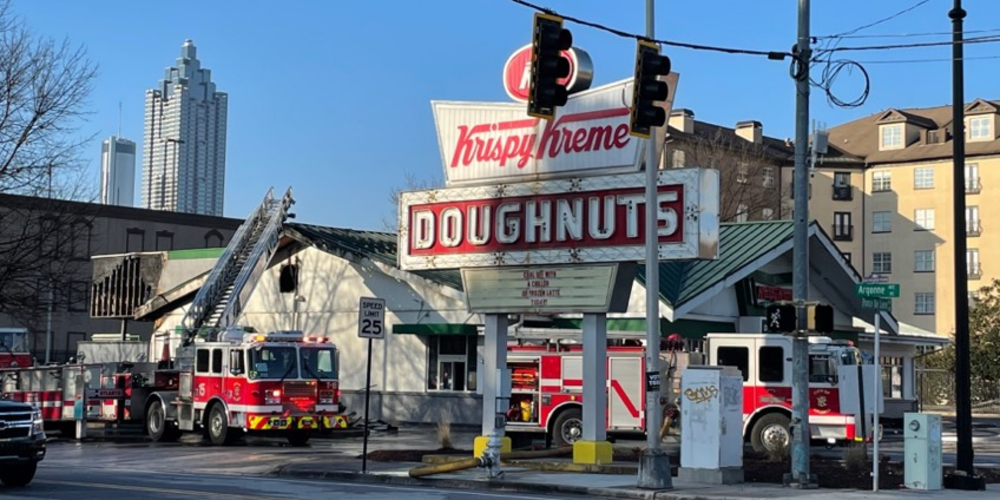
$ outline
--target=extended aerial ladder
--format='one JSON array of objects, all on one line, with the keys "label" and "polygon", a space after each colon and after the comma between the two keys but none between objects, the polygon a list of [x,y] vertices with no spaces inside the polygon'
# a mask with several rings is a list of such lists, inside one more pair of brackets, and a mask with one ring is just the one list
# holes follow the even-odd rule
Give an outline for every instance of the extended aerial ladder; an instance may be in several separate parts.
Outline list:
[{"label": "extended aerial ladder", "polygon": [[290,187],[281,200],[275,199],[272,187],[268,192],[263,201],[238,229],[221,257],[196,295],[181,323],[183,332],[182,345],[190,345],[196,337],[204,337],[221,331],[234,324],[241,314],[258,282],[277,250],[284,221],[289,217],[289,210],[294,201]]}]

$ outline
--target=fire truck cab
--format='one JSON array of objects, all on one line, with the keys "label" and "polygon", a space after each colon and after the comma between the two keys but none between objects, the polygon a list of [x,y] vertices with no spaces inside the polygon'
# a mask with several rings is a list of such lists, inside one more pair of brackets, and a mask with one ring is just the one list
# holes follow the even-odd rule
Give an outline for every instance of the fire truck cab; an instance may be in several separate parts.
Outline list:
[{"label": "fire truck cab", "polygon": [[203,426],[207,438],[214,444],[229,444],[246,432],[258,434],[283,434],[294,445],[306,444],[312,431],[344,427],[339,400],[337,349],[326,338],[305,336],[300,332],[248,333],[239,328],[230,328],[215,337],[178,349],[177,369],[162,369],[155,372],[154,390],[143,403],[147,433],[155,441],[177,440],[181,431]]},{"label": "fire truck cab", "polygon": [[[744,379],[743,404],[744,436],[758,452],[790,445],[789,428],[792,404],[792,337],[775,334],[709,334],[706,338],[707,364],[718,366],[731,366],[739,369]],[[848,342],[838,342],[826,337],[809,337],[809,420],[811,437],[833,443],[856,439],[855,416],[840,413],[840,381],[838,377],[839,366],[859,365],[860,351]]]},{"label": "fire truck cab", "polygon": [[24,328],[0,328],[0,369],[5,368],[29,367],[33,365],[33,359],[28,349],[28,331]]}]

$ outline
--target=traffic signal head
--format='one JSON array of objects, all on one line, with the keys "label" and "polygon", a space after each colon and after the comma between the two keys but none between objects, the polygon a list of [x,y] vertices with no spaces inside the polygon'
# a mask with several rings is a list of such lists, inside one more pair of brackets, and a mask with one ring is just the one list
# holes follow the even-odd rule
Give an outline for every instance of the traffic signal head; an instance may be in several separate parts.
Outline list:
[{"label": "traffic signal head", "polygon": [[657,101],[665,101],[669,96],[669,88],[666,82],[660,80],[660,76],[667,76],[671,70],[671,63],[668,57],[660,54],[659,46],[653,43],[640,40],[637,45],[633,96],[630,117],[630,134],[635,136],[648,138],[652,128],[664,125],[667,119],[665,110],[656,104]]},{"label": "traffic signal head", "polygon": [[829,333],[833,332],[834,326],[834,312],[832,306],[823,304],[818,304],[808,309],[807,325],[809,329],[821,333]]},{"label": "traffic signal head", "polygon": [[560,84],[559,80],[570,76],[570,62],[562,56],[562,52],[570,49],[572,45],[572,36],[570,31],[562,28],[562,18],[537,12],[534,17],[531,62],[531,76],[528,101],[528,115],[551,120],[555,115],[555,108],[567,104],[568,92],[565,82]]},{"label": "traffic signal head", "polygon": [[767,331],[774,333],[791,333],[797,331],[797,320],[796,307],[792,304],[772,304],[767,307],[765,321]]}]

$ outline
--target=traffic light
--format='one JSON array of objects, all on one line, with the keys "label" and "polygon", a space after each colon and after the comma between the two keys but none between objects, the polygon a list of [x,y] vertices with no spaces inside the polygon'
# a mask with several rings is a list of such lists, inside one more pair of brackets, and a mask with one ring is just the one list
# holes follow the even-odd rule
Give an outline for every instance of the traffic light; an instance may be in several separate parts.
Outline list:
[{"label": "traffic light", "polygon": [[771,304],[766,309],[766,316],[765,320],[766,326],[766,331],[774,333],[791,333],[797,330],[797,322],[796,307],[792,304]]},{"label": "traffic light", "polygon": [[569,60],[562,56],[562,52],[570,49],[572,45],[572,36],[570,31],[562,28],[562,17],[537,12],[534,16],[531,61],[531,76],[528,101],[528,115],[551,120],[555,115],[555,108],[566,104],[568,97],[568,90],[564,82],[560,84],[559,80],[568,77],[571,71]]},{"label": "traffic light", "polygon": [[807,323],[808,329],[821,333],[830,333],[833,331],[834,319],[834,312],[832,306],[823,304],[808,307]]},{"label": "traffic light", "polygon": [[661,81],[658,77],[669,75],[671,68],[671,63],[668,57],[660,54],[659,46],[651,42],[640,40],[637,45],[633,96],[630,117],[630,134],[638,137],[649,138],[651,129],[665,124],[667,119],[665,110],[656,104],[656,101],[665,101],[669,95],[669,88],[666,82]]}]

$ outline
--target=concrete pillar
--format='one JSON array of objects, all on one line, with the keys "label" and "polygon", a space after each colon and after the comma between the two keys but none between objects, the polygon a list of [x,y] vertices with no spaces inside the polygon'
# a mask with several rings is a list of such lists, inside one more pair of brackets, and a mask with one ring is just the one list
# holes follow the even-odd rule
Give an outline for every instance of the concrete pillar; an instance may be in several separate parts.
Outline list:
[{"label": "concrete pillar", "polygon": [[612,447],[606,438],[608,389],[607,368],[607,341],[606,314],[584,314],[583,325],[583,426],[582,439],[574,443],[573,457],[574,463],[597,464],[612,462]]},{"label": "concrete pillar", "polygon": [[[507,341],[508,319],[505,314],[485,314],[484,365],[479,373],[477,381],[482,388],[482,434],[474,439],[474,456],[481,456],[486,447],[487,442],[495,427],[497,412],[496,399],[500,391],[497,385],[497,368],[507,368]],[[508,452],[511,448],[511,441],[509,437],[503,436],[501,428],[502,452]],[[510,394],[510,387],[506,387],[504,393]]]}]

